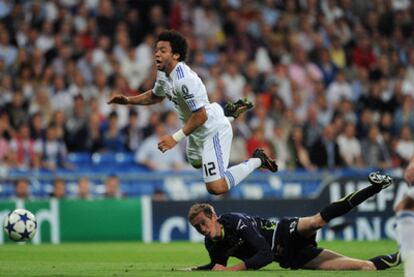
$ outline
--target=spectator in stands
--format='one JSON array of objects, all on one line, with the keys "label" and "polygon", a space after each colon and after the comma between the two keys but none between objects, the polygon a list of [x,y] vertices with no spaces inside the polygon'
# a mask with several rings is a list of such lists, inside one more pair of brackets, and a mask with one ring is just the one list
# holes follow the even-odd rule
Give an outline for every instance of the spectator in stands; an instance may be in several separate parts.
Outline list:
[{"label": "spectator in stands", "polygon": [[22,91],[18,90],[17,90],[13,92],[13,96],[11,101],[10,103],[6,105],[5,109],[8,114],[11,126],[15,129],[17,129],[21,124],[29,121],[29,115],[27,111],[27,103],[24,102],[23,95]]},{"label": "spectator in stands", "polygon": [[338,69],[337,65],[331,60],[331,56],[330,55],[329,50],[324,48],[324,49],[319,50],[319,61],[318,59],[317,65],[322,73],[323,79],[324,82],[327,87],[335,80]]},{"label": "spectator in stands", "polygon": [[102,147],[101,125],[101,120],[99,114],[92,113],[89,118],[85,138],[85,146],[88,152],[92,153],[99,152],[101,151]]},{"label": "spectator in stands", "polygon": [[73,100],[74,106],[67,118],[65,126],[66,133],[65,140],[68,150],[72,152],[77,152],[86,151],[87,149],[85,144],[86,140],[85,139],[87,131],[87,125],[89,117],[89,111],[88,106],[85,102],[84,97],[80,94],[73,96]]},{"label": "spectator in stands", "polygon": [[51,170],[56,170],[57,168],[72,167],[66,162],[67,150],[66,146],[63,140],[58,138],[58,131],[57,126],[52,122],[47,128],[46,132],[46,136],[44,140],[40,142],[40,151],[41,155],[42,167]]},{"label": "spectator in stands", "polygon": [[184,169],[185,167],[184,155],[178,147],[173,148],[168,151],[164,152],[164,153],[158,150],[158,143],[162,137],[167,134],[164,122],[159,122],[155,127],[155,133],[144,140],[135,155],[135,161],[146,166],[152,170],[159,170],[163,171],[168,170],[176,170],[176,171]]},{"label": "spectator in stands", "polygon": [[384,143],[383,137],[380,133],[377,124],[372,124],[368,130],[367,137],[361,141],[361,146],[363,150],[362,153],[362,157],[365,165],[372,168],[376,168],[387,169],[391,167],[392,163],[389,151]]},{"label": "spectator in stands", "polygon": [[274,157],[274,148],[270,140],[267,139],[265,135],[265,129],[264,125],[258,125],[258,126],[254,128],[251,136],[246,142],[247,151],[247,155],[248,157],[252,156],[252,155],[257,148],[264,149],[265,152]]},{"label": "spectator in stands", "polygon": [[367,95],[362,95],[359,100],[360,110],[370,109],[373,112],[374,120],[378,121],[379,117],[380,117],[380,113],[384,112],[387,109],[385,101],[382,98],[381,83],[379,82],[371,82],[370,85],[369,90],[369,94]]},{"label": "spectator in stands", "polygon": [[79,71],[75,71],[74,74],[73,80],[68,88],[68,91],[75,101],[77,96],[81,96],[84,100],[85,102],[89,102],[90,98],[96,96],[92,87],[86,83],[84,76]]},{"label": "spectator in stands", "polygon": [[332,42],[329,50],[330,52],[330,57],[334,65],[338,68],[343,69],[347,64],[347,57],[344,48],[341,43],[341,38],[336,35],[335,34],[332,38],[331,42]]},{"label": "spectator in stands", "polygon": [[[264,135],[266,139],[271,140],[272,139],[273,131],[275,124],[274,118],[272,118],[268,112],[268,109],[265,97],[256,97],[257,102],[256,100],[255,106],[260,108],[253,109],[252,114],[252,116],[249,122],[248,121],[249,126],[253,132],[252,134],[253,134],[255,129],[261,126],[263,127],[263,129]],[[250,151],[247,152],[250,153]]]},{"label": "spectator in stands", "polygon": [[4,111],[3,114],[0,110],[0,167],[4,166],[7,167],[10,165],[10,150],[9,152],[10,144],[9,146],[10,133],[11,129],[9,125],[8,118],[7,114]]},{"label": "spectator in stands", "polygon": [[117,176],[113,175],[109,175],[105,180],[105,190],[104,197],[110,199],[118,199],[122,197],[119,186],[119,179]]},{"label": "spectator in stands", "polygon": [[57,199],[62,199],[66,197],[66,184],[65,180],[60,178],[56,178],[53,183],[53,190],[51,194],[51,197]]},{"label": "spectator in stands", "polygon": [[221,80],[223,81],[224,85],[224,96],[227,102],[228,101],[234,102],[241,98],[243,98],[243,90],[246,82],[245,78],[239,71],[237,67],[234,63],[230,63],[226,66],[226,70],[221,76]]},{"label": "spectator in stands", "polygon": [[304,138],[304,143],[305,147],[309,148],[310,147],[314,144],[321,135],[323,131],[323,127],[318,120],[318,113],[319,113],[318,109],[316,105],[311,105],[308,107],[306,120],[304,123],[302,127]]},{"label": "spectator in stands", "polygon": [[336,108],[343,99],[351,100],[353,95],[352,89],[350,84],[347,81],[345,75],[343,71],[338,71],[336,74],[335,80],[328,86],[327,93],[327,98],[328,104],[332,107]]},{"label": "spectator in stands", "polygon": [[[0,108],[3,108],[12,101],[13,96],[14,92],[13,87],[13,83],[12,76],[8,74],[4,73],[6,74],[3,74],[0,80],[1,80],[0,87]],[[0,65],[2,61],[3,61],[0,57]]]},{"label": "spectator in stands", "polygon": [[112,111],[109,115],[107,125],[102,132],[102,143],[103,149],[104,151],[115,152],[121,152],[125,150],[124,139],[118,125],[118,114],[116,111]]},{"label": "spectator in stands", "polygon": [[130,109],[129,112],[128,120],[128,124],[122,129],[121,134],[122,132],[124,139],[125,137],[125,149],[126,149],[130,152],[136,152],[142,142],[143,136],[141,128],[139,128],[138,123],[138,113],[135,109]]},{"label": "spectator in stands", "polygon": [[121,61],[121,70],[122,74],[128,82],[129,87],[135,90],[139,88],[142,83],[147,76],[146,68],[139,62],[136,56],[136,48],[131,46],[126,50],[126,55]]},{"label": "spectator in stands", "polygon": [[19,127],[17,135],[11,140],[10,145],[10,151],[9,156],[11,165],[15,167],[28,169],[31,168],[39,168],[41,159],[41,148],[38,142],[31,138],[30,137],[30,131],[29,127],[26,123],[22,123]]},{"label": "spectator in stands", "polygon": [[28,200],[30,196],[29,183],[27,179],[17,179],[14,184],[15,192],[15,199],[18,200]]},{"label": "spectator in stands", "polygon": [[275,154],[277,165],[278,163],[279,170],[283,170],[287,168],[287,166],[289,159],[289,151],[288,136],[288,132],[281,127],[276,125],[273,131],[274,133],[273,138],[274,136],[274,138],[272,142],[274,148],[273,153]]},{"label": "spectator in stands", "polygon": [[3,59],[7,68],[12,66],[17,56],[17,50],[15,46],[11,44],[11,41],[9,33],[5,28],[1,28],[0,31],[0,58]]},{"label": "spectator in stands", "polygon": [[340,154],[339,147],[336,141],[336,136],[337,138],[335,127],[331,124],[327,124],[324,128],[323,134],[312,146],[310,150],[310,158],[313,164],[315,164],[318,168],[323,169],[334,169],[344,165],[344,163]]},{"label": "spectator in stands", "polygon": [[88,178],[86,177],[80,177],[78,181],[78,193],[77,197],[80,199],[85,200],[92,199],[92,197],[90,193],[90,182]]},{"label": "spectator in stands", "polygon": [[342,133],[340,133],[337,139],[337,143],[339,147],[339,151],[342,158],[344,162],[347,167],[362,167],[364,164],[362,158],[362,153],[361,146],[359,140],[355,136],[356,131],[355,130],[355,124],[352,122],[347,122]]},{"label": "spectator in stands", "polygon": [[291,169],[305,169],[309,171],[312,171],[316,169],[316,166],[311,162],[310,158],[310,154],[305,146],[304,141],[303,132],[300,126],[295,126],[291,131],[288,141],[289,156],[288,161],[287,167]]},{"label": "spectator in stands", "polygon": [[357,45],[352,51],[352,62],[354,65],[368,69],[376,62],[376,58],[372,50],[372,48],[370,42],[370,38],[368,34],[362,34],[361,36],[357,37],[355,41],[356,41]]},{"label": "spectator in stands", "polygon": [[297,85],[302,97],[305,99],[308,99],[313,96],[314,92],[314,81],[320,81],[323,77],[322,73],[315,63],[313,63],[308,60],[307,54],[301,46],[298,44],[294,50],[294,61],[288,67],[289,76]]},{"label": "spectator in stands", "polygon": [[50,89],[49,93],[50,97],[50,101],[54,110],[57,111],[61,111],[68,112],[72,109],[73,103],[73,97],[72,97],[67,89],[67,85],[63,76],[57,75],[56,74],[53,78],[53,84]]},{"label": "spectator in stands", "polygon": [[414,103],[413,98],[407,95],[408,96],[403,96],[402,105],[395,111],[394,118],[394,124],[398,131],[405,125],[409,125],[412,130],[414,130],[414,116],[413,105]]},{"label": "spectator in stands", "polygon": [[30,137],[34,140],[44,139],[45,135],[44,122],[43,114],[42,111],[39,111],[32,114],[30,120]]}]

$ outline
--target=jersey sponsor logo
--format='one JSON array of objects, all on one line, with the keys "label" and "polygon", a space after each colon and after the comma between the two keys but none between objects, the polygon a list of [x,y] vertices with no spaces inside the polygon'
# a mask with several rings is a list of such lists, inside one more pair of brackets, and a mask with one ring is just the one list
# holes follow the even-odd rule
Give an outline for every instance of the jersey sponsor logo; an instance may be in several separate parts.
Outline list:
[{"label": "jersey sponsor logo", "polygon": [[184,72],[181,66],[178,66],[176,71],[177,73],[177,79],[179,80],[183,78],[184,78]]}]

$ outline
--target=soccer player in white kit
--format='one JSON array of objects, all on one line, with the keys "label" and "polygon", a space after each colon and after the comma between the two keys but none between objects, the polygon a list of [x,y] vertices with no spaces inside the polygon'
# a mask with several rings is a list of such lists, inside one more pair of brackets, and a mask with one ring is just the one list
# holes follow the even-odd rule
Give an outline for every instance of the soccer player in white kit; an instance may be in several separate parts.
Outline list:
[{"label": "soccer player in white kit", "polygon": [[[185,62],[188,47],[185,39],[180,33],[173,31],[164,31],[158,36],[155,52],[155,61],[158,72],[154,88],[136,96],[128,97],[121,95],[114,96],[107,102],[118,104],[149,105],[161,102],[166,97],[173,102],[180,119],[184,124],[183,128],[171,135],[167,135],[161,138],[157,149],[164,152],[176,146],[179,141],[187,137],[187,158],[193,167],[203,169],[203,176],[208,192],[212,194],[217,195],[225,193],[238,184],[257,168],[264,168],[276,173],[278,168],[274,160],[269,158],[262,149],[256,149],[252,158],[228,169],[231,144],[233,134],[229,118],[227,118],[221,106],[216,103],[210,103],[208,97],[206,89],[200,78]],[[229,106],[231,111],[226,113],[235,117],[241,112],[251,107],[243,99]]]},{"label": "soccer player in white kit", "polygon": [[397,221],[397,241],[400,247],[401,257],[404,262],[404,268],[405,276],[410,277],[414,276],[414,207],[414,157],[412,157],[410,162],[404,172],[404,178],[408,185],[409,186],[408,191],[401,201],[397,204],[395,208]]}]

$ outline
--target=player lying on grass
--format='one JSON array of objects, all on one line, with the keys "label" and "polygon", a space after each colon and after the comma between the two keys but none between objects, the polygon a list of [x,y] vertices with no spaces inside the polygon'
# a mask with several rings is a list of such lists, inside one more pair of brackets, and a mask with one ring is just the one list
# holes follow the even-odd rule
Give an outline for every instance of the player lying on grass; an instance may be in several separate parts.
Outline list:
[{"label": "player lying on grass", "polygon": [[404,172],[404,178],[407,183],[409,187],[408,191],[404,196],[402,200],[397,204],[395,208],[397,219],[397,240],[400,247],[401,255],[403,261],[405,265],[405,277],[414,276],[414,207],[414,157],[413,157]]},{"label": "player lying on grass", "polygon": [[[186,271],[197,270],[221,270],[232,271],[250,269],[259,269],[274,261],[278,262],[281,267],[295,269],[344,270],[382,270],[399,265],[401,261],[399,252],[389,255],[378,256],[368,260],[355,259],[339,254],[327,249],[318,248],[315,240],[317,231],[323,227],[332,219],[343,215],[367,199],[376,194],[393,183],[391,177],[377,173],[371,173],[368,178],[371,185],[359,191],[353,193],[329,205],[313,216],[286,218],[276,222],[272,222],[264,218],[254,217],[241,213],[229,213],[218,216],[210,204],[195,204],[189,209],[188,219],[198,232],[205,236],[205,246],[212,261],[206,265],[181,269]],[[228,257],[235,257],[243,261],[233,266],[227,266]]]},{"label": "player lying on grass", "polygon": [[199,77],[185,62],[188,46],[186,40],[180,33],[173,31],[164,31],[158,37],[155,52],[155,63],[158,70],[154,88],[136,96],[129,97],[122,95],[113,96],[107,103],[111,104],[152,105],[160,102],[167,98],[172,101],[181,121],[185,126],[173,134],[162,137],[158,144],[158,149],[164,152],[176,146],[179,141],[188,137],[186,155],[192,167],[203,169],[203,176],[208,192],[217,195],[225,193],[230,189],[238,184],[256,169],[260,167],[275,172],[279,169],[274,160],[269,158],[262,149],[256,149],[250,159],[239,164],[228,168],[233,133],[230,122],[239,116],[243,112],[253,107],[252,103],[246,100],[239,100],[226,106],[224,111],[218,103],[210,103],[205,86]]}]

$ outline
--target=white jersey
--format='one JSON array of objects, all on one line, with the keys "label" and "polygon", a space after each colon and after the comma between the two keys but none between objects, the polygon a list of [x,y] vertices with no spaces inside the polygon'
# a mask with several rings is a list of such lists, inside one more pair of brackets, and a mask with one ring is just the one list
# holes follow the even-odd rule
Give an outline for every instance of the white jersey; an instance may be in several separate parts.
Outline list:
[{"label": "white jersey", "polygon": [[204,125],[195,130],[191,135],[197,139],[203,141],[207,134],[213,132],[223,124],[227,122],[227,119],[224,115],[223,110],[219,104],[209,102],[205,86],[197,74],[183,62],[179,62],[169,75],[162,71],[158,71],[156,81],[153,90],[152,90],[155,95],[162,97],[166,96],[171,101],[172,101],[181,121],[185,124],[190,117],[192,113],[203,107],[206,109],[208,118]]},{"label": "white jersey", "polygon": [[407,195],[408,196],[412,199],[414,200],[414,186],[412,185],[408,188]]}]

